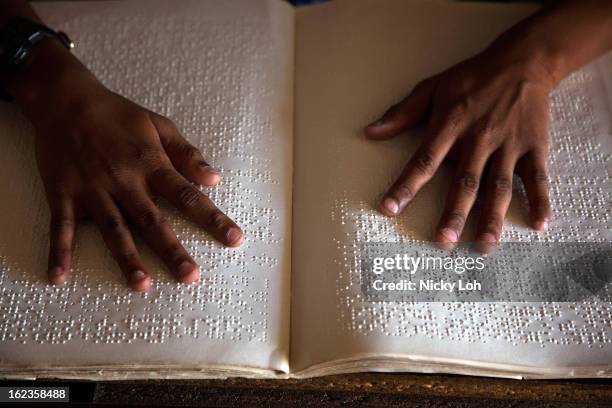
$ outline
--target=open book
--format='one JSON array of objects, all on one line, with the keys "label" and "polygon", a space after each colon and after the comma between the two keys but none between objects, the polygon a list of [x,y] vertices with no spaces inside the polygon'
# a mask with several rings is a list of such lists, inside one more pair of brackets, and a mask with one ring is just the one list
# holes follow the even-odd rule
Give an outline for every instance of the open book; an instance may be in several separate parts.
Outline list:
[{"label": "open book", "polygon": [[[419,81],[481,50],[505,29],[536,10],[534,6],[395,0],[339,0],[298,10],[277,0],[198,0],[46,3],[35,6],[48,24],[68,32],[77,44],[76,53],[108,87],[171,119],[224,175],[221,185],[203,190],[245,230],[246,242],[238,249],[224,248],[168,207],[164,208],[183,243],[202,268],[202,281],[190,286],[176,283],[144,245],[140,245],[155,280],[149,293],[130,292],[93,224],[79,227],[71,280],[61,288],[46,285],[46,269],[48,210],[34,160],[32,129],[14,105],[2,104],[0,113],[0,377],[129,378],[173,378],[225,376],[302,377],[353,371],[407,371],[457,373],[525,378],[612,376],[612,304],[607,302],[379,302],[363,297],[356,264],[363,242],[423,242],[431,239],[446,193],[448,170],[439,173],[399,218],[388,218],[375,211],[376,203],[419,143],[418,132],[386,142],[372,143],[361,136],[361,129],[410,90]],[[525,204],[517,192],[506,222],[503,240],[611,242],[611,150],[612,62],[609,55],[569,77],[552,96],[552,197],[555,215],[548,232],[536,233],[525,226]]]}]

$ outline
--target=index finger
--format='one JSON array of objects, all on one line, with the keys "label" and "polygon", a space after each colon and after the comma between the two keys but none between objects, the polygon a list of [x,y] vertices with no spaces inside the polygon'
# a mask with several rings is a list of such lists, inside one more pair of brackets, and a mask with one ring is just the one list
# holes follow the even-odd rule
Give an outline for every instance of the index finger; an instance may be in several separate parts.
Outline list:
[{"label": "index finger", "polygon": [[411,158],[396,181],[385,195],[380,205],[381,212],[388,216],[395,216],[402,212],[422,187],[432,178],[447,155],[455,142],[457,134],[460,130],[460,124],[456,118],[459,113],[451,112],[441,118],[437,115],[433,116],[428,133],[428,138]]},{"label": "index finger", "polygon": [[238,227],[236,223],[215,206],[213,202],[198,189],[175,170],[171,168],[164,168],[154,172],[151,178],[150,184],[154,191],[165,198],[192,221],[202,227],[220,242],[227,246],[236,247],[242,244],[244,237],[242,230]]}]

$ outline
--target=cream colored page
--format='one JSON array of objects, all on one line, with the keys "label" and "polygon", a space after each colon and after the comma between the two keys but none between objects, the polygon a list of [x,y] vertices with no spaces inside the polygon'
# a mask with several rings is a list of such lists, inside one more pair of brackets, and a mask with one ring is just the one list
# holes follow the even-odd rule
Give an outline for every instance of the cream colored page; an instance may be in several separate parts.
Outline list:
[{"label": "cream colored page", "polygon": [[293,9],[281,1],[270,0],[79,2],[41,4],[36,7],[49,25],[70,33],[77,45],[75,52],[107,86],[148,108],[172,118],[185,135],[224,176],[220,186],[204,190],[216,204],[243,227],[247,241],[238,249],[225,249],[202,230],[189,223],[171,209],[164,210],[183,244],[202,268],[202,281],[190,286],[178,284],[142,242],[138,242],[155,279],[150,292],[142,294],[130,291],[94,225],[79,226],[71,282],[61,287],[46,286],[46,271],[48,210],[34,160],[32,128],[12,104],[0,105],[0,163],[0,192],[0,375],[14,374],[16,366],[32,369],[66,367],[77,370],[95,366],[119,369],[141,369],[170,367],[177,372],[215,367],[288,371],[288,355],[293,86]]},{"label": "cream colored page", "polygon": [[[296,111],[292,301],[292,372],[354,357],[391,358],[344,366],[341,370],[370,369],[401,369],[517,375],[599,375],[612,365],[610,304],[411,303],[366,301],[360,293],[359,270],[359,244],[366,242],[410,242],[431,240],[445,198],[450,171],[445,169],[421,192],[402,216],[392,219],[382,216],[374,208],[418,144],[418,134],[412,133],[388,142],[365,141],[361,129],[405,95],[416,83],[481,50],[502,31],[536,9],[528,5],[495,5],[395,0],[339,0],[332,3],[303,10],[297,14]],[[551,112],[553,145],[551,158],[552,196],[555,220],[547,233],[537,234],[525,226],[525,200],[515,198],[505,226],[504,241],[610,241],[611,170],[609,153],[602,147],[610,137],[610,107],[607,103],[603,75],[612,71],[602,60],[568,78],[552,96]]]}]

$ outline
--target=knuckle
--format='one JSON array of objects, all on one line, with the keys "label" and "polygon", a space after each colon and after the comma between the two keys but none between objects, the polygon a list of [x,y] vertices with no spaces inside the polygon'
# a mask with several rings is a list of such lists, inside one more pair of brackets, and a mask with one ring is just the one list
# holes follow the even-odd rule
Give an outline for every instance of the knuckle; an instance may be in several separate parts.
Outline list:
[{"label": "knuckle", "polygon": [[219,210],[213,210],[209,216],[208,221],[208,225],[210,228],[217,229],[222,229],[226,226],[227,222],[227,217]]},{"label": "knuckle", "polygon": [[102,224],[102,227],[105,231],[110,232],[118,232],[122,230],[124,225],[122,218],[116,215],[108,215],[104,220]]},{"label": "knuckle", "polygon": [[458,231],[462,230],[466,220],[466,215],[462,212],[457,210],[453,210],[448,212],[445,218],[445,224],[449,227]]},{"label": "knuckle", "polygon": [[464,116],[466,112],[468,112],[471,104],[467,96],[462,94],[451,99],[447,113],[446,118],[450,120],[455,120]]},{"label": "knuckle", "polygon": [[119,119],[122,123],[129,124],[129,128],[136,131],[141,132],[147,132],[155,128],[154,127],[151,118],[147,112],[142,110],[140,107],[133,106],[129,108],[124,112],[125,116],[120,116]]},{"label": "knuckle", "polygon": [[417,154],[414,161],[414,168],[419,172],[426,175],[433,175],[435,168],[435,160],[432,154],[428,151],[424,151]]},{"label": "knuckle", "polygon": [[139,227],[144,230],[150,230],[159,228],[164,222],[164,220],[160,212],[154,210],[148,209],[144,209],[139,211],[136,217],[136,222]]},{"label": "knuckle", "polygon": [[200,151],[189,143],[184,142],[180,144],[179,149],[182,156],[187,160],[199,160],[201,156]]},{"label": "knuckle", "polygon": [[197,188],[190,184],[186,184],[180,188],[177,192],[176,198],[180,206],[187,208],[191,208],[195,206],[199,202],[201,193]]},{"label": "knuckle", "polygon": [[144,147],[135,149],[133,155],[133,159],[138,162],[147,164],[148,163],[156,163],[160,161],[162,157],[162,154],[158,148],[154,147]]},{"label": "knuckle", "polygon": [[126,168],[115,163],[111,163],[106,166],[106,171],[107,175],[113,182],[118,183],[123,183],[126,179],[129,172]]},{"label": "knuckle", "polygon": [[535,183],[539,186],[548,187],[549,183],[549,179],[547,174],[545,171],[541,170],[536,170],[533,176]]},{"label": "knuckle", "polygon": [[121,201],[125,203],[129,203],[138,198],[141,194],[141,190],[133,185],[133,183],[120,183],[117,187],[118,193],[121,197]]},{"label": "knuckle", "polygon": [[165,116],[160,115],[156,115],[156,117],[165,129],[166,130],[168,130],[176,132],[178,128],[174,121],[169,118]]},{"label": "knuckle", "polygon": [[442,124],[441,128],[446,128],[452,131],[460,127],[461,124],[465,117],[467,108],[464,105],[460,104],[454,106],[450,109],[444,114],[440,123]]},{"label": "knuckle", "polygon": [[175,170],[168,166],[162,166],[155,168],[151,171],[150,175],[152,179],[158,181],[163,184],[164,183],[168,183],[173,177]]},{"label": "knuckle", "polygon": [[495,177],[492,183],[492,191],[494,195],[499,195],[501,196],[506,195],[511,192],[512,188],[512,180],[508,177],[502,176],[498,176],[500,177]]},{"label": "knuckle", "polygon": [[474,135],[485,145],[489,144],[493,141],[494,135],[498,134],[498,127],[490,118],[486,118],[478,121],[474,124],[473,131]]},{"label": "knuckle", "polygon": [[462,173],[458,179],[457,184],[459,188],[463,191],[467,193],[474,194],[478,191],[479,183],[479,179],[474,173],[466,171]]}]

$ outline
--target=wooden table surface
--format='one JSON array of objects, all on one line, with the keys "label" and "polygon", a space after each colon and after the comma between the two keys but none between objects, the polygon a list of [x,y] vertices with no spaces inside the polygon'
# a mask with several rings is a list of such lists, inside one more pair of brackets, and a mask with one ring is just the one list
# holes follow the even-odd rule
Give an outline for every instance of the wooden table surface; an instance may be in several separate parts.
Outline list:
[{"label": "wooden table surface", "polygon": [[[70,407],[87,406],[131,407],[136,406],[228,407],[249,406],[287,407],[291,406],[376,407],[494,407],[564,408],[612,406],[612,380],[557,380],[553,381],[509,380],[463,376],[404,374],[381,374],[364,373],[332,376],[304,380],[253,380],[236,378],[223,380],[173,380],[94,382],[59,382],[37,381],[35,385],[69,385],[71,400]],[[32,382],[0,381],[0,386],[15,385],[32,385]],[[15,404],[11,406],[23,408],[25,404]],[[51,406],[46,403],[35,406]]]},{"label": "wooden table surface", "polygon": [[[295,406],[336,407],[354,406],[359,407],[523,407],[612,407],[612,380],[557,380],[553,381],[513,380],[444,375],[397,374],[362,373],[323,377],[305,380],[254,380],[235,378],[223,380],[174,380],[95,382],[35,382],[36,386],[61,385],[70,387],[71,407],[84,406],[102,406],[125,407],[142,406],[223,407],[246,406],[287,407]],[[15,385],[35,385],[31,382],[13,382],[3,381],[0,386]],[[13,407],[24,407],[24,404],[14,404]]]}]

